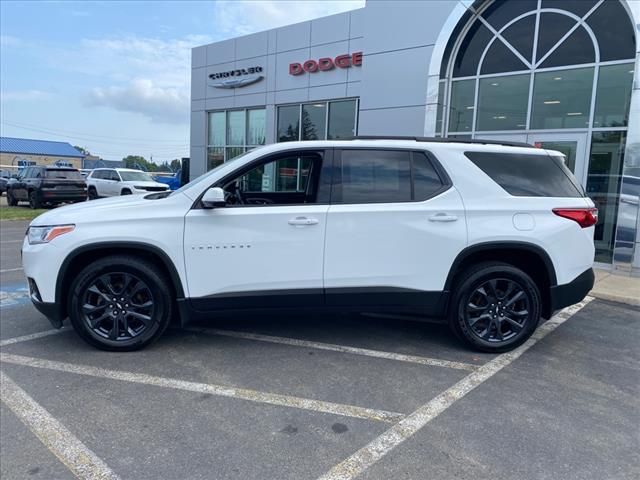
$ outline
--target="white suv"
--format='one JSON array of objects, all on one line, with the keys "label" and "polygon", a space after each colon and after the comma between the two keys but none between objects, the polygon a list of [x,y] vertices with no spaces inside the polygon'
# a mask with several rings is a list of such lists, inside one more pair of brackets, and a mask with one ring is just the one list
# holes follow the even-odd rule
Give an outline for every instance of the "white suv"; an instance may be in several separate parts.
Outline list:
[{"label": "white suv", "polygon": [[140,170],[121,168],[99,168],[92,170],[86,179],[88,198],[91,200],[96,199],[101,197],[105,197],[168,191],[169,187],[165,184],[156,181],[146,172]]},{"label": "white suv", "polygon": [[354,140],[280,143],[259,148],[223,164],[173,193],[153,193],[133,199],[116,198],[55,209],[34,219],[23,244],[23,261],[33,303],[58,328],[67,316],[82,339],[101,349],[138,350],[159,337],[174,317],[183,323],[227,310],[304,309],[415,314],[446,319],[456,334],[476,349],[493,352],[508,350],[526,341],[542,318],[549,318],[554,311],[582,300],[593,285],[594,229],[598,213],[557,152],[525,146],[429,139],[376,139],[360,137]]}]

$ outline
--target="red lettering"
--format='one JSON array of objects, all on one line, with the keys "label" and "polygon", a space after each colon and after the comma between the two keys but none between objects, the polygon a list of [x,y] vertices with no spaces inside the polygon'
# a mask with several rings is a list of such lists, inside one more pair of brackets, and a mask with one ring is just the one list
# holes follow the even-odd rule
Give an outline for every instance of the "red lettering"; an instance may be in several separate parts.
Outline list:
[{"label": "red lettering", "polygon": [[363,52],[357,52],[352,54],[352,64],[355,66],[361,66],[362,64],[362,60]]},{"label": "red lettering", "polygon": [[308,60],[304,62],[303,67],[305,71],[312,73],[316,72],[318,69],[318,63],[314,60]]},{"label": "red lettering", "polygon": [[351,59],[349,55],[340,55],[335,58],[335,65],[340,68],[347,68],[351,67]]},{"label": "red lettering", "polygon": [[289,71],[290,75],[299,75],[303,73],[303,69],[301,64],[299,63],[291,63],[289,66]]},{"label": "red lettering", "polygon": [[319,68],[319,70],[323,71],[327,71],[333,69],[334,67],[334,63],[332,59],[330,58],[320,58],[318,62]]}]

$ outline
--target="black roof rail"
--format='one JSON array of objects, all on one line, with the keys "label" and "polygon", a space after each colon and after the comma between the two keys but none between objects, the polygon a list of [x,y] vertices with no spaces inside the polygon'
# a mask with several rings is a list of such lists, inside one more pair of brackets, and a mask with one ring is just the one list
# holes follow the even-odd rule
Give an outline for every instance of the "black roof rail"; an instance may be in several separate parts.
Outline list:
[{"label": "black roof rail", "polygon": [[360,135],[347,138],[350,140],[406,140],[420,142],[443,143],[456,143],[473,144],[496,145],[532,148],[533,146],[524,142],[519,142],[495,140],[471,139],[444,138],[440,137],[427,137],[405,136],[386,136],[364,135]]}]

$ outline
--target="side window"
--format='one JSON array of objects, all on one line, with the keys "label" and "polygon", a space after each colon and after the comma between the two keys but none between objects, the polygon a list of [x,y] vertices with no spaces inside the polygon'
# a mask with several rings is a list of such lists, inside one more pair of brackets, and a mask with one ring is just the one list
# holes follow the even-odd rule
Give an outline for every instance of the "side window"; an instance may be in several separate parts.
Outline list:
[{"label": "side window", "polygon": [[111,170],[110,173],[110,179],[115,181],[120,182],[121,180],[121,179],[117,171],[113,170]]},{"label": "side window", "polygon": [[408,202],[412,199],[411,185],[410,152],[404,151],[357,149],[346,149],[341,151],[341,163],[332,194],[332,202],[348,204]]},{"label": "side window", "polygon": [[102,171],[100,170],[95,170],[90,174],[90,178],[93,179],[102,179]]},{"label": "side window", "polygon": [[43,170],[40,168],[34,168],[33,170],[32,168],[31,176],[34,178],[42,178],[43,174],[42,175]]},{"label": "side window", "polygon": [[414,201],[422,201],[428,199],[442,189],[444,184],[441,179],[429,158],[423,153],[417,152],[413,152],[413,175],[414,197]]}]

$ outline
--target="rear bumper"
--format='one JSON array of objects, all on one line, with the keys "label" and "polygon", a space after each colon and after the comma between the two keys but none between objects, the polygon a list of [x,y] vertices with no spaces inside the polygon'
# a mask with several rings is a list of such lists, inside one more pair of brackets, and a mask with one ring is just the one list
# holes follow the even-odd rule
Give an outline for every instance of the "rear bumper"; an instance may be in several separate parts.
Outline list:
[{"label": "rear bumper", "polygon": [[87,198],[87,192],[82,190],[76,191],[64,191],[44,190],[40,192],[40,199],[45,202],[50,201],[62,202],[71,201],[79,201]]},{"label": "rear bumper", "polygon": [[572,281],[566,284],[554,286],[550,288],[551,306],[551,310],[556,311],[579,302],[585,298],[589,291],[593,288],[595,280],[595,275],[592,268],[589,268]]}]

